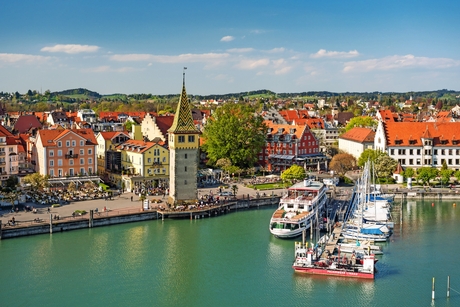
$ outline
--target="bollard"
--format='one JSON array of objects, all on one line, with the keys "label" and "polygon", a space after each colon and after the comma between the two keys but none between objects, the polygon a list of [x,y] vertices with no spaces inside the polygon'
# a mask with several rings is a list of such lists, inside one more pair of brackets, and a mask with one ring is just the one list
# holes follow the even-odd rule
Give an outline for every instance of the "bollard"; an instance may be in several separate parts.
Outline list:
[{"label": "bollard", "polygon": [[51,235],[53,231],[52,226],[52,215],[50,212],[50,233]]},{"label": "bollard", "polygon": [[432,300],[435,300],[435,279],[433,276],[432,283]]}]

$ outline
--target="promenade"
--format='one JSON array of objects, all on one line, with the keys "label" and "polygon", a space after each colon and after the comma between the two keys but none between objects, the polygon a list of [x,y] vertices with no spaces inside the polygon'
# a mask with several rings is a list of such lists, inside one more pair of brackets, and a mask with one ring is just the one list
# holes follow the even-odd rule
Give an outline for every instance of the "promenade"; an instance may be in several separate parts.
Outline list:
[{"label": "promenade", "polygon": [[[49,206],[32,203],[20,204],[21,210],[13,213],[6,209],[0,210],[0,219],[4,225],[13,218],[19,223],[26,221],[30,222],[36,219],[43,221],[49,221],[50,213],[53,217],[58,215],[60,219],[72,217],[72,214],[77,210],[84,210],[88,212],[91,210],[97,210],[100,214],[113,215],[124,213],[132,213],[141,211],[142,205],[138,195],[126,192],[106,200],[102,199],[79,201],[72,202],[68,204],[61,205],[60,207],[52,208]],[[237,183],[238,188],[237,197],[239,199],[248,197],[253,198],[257,196],[257,191]],[[161,206],[165,207],[168,196],[158,195],[160,196],[148,196],[147,199],[151,201],[150,208],[155,210]],[[211,187],[198,189],[198,197],[211,194],[218,196],[219,190],[219,186],[215,185]],[[268,195],[275,194],[280,195],[282,190],[263,191]],[[22,209],[25,205],[35,208],[37,212],[27,211],[27,212]],[[160,200],[160,203],[152,203],[153,200],[157,201]]]}]

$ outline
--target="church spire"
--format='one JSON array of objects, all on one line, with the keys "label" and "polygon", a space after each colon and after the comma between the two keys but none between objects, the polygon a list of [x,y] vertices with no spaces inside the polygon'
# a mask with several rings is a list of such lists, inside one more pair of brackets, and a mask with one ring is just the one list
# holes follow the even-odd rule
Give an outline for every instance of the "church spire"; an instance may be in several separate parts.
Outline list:
[{"label": "church spire", "polygon": [[195,133],[199,132],[195,126],[193,120],[192,114],[189,103],[187,97],[185,85],[185,73],[186,67],[184,67],[183,76],[183,85],[181,94],[179,102],[175,114],[173,123],[168,132],[173,133]]}]

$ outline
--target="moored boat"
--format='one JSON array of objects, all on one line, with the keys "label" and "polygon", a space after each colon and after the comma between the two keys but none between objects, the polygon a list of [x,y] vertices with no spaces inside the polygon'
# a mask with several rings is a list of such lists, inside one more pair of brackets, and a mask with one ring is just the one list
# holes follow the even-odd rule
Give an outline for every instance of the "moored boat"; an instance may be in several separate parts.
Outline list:
[{"label": "moored boat", "polygon": [[374,254],[364,255],[360,259],[354,254],[349,257],[337,255],[333,255],[326,258],[320,258],[315,248],[308,248],[307,245],[301,242],[295,242],[295,259],[292,267],[296,272],[319,275],[337,276],[368,279],[374,279],[375,271],[375,258]]},{"label": "moored boat", "polygon": [[325,205],[327,199],[326,192],[327,188],[324,183],[317,181],[305,180],[290,187],[285,195],[280,200],[280,204],[278,208],[273,214],[270,221],[269,230],[275,237],[282,238],[290,238],[300,236],[304,230],[308,230],[311,226],[312,222],[322,210]]}]

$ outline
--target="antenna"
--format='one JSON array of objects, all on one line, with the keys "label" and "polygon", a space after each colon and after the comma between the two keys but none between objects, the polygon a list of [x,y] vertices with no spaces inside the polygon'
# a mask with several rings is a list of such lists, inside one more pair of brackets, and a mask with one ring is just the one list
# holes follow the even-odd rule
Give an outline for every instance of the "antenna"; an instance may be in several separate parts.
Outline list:
[{"label": "antenna", "polygon": [[184,67],[183,70],[183,83],[185,86],[185,71],[187,68],[188,67]]}]

